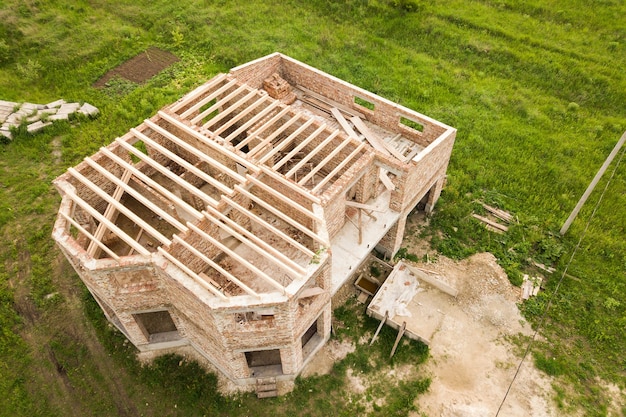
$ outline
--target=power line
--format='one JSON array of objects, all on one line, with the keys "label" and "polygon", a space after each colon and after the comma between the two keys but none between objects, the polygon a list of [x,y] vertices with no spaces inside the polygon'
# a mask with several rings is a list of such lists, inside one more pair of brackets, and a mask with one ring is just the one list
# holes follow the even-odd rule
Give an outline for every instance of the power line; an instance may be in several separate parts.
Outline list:
[{"label": "power line", "polygon": [[621,162],[623,157],[626,152],[626,147],[622,152],[612,172],[611,176],[608,180],[603,191],[592,212],[582,233],[576,246],[573,251],[571,256],[560,278],[554,291],[550,297],[546,306],[542,314],[542,318],[533,335],[519,363],[515,373],[507,389],[495,415],[495,417],[498,417],[502,408],[519,373],[523,364],[527,357],[539,331],[544,325],[548,312],[555,297],[558,292],[562,282],[573,260],[575,255],[578,250],[589,227],[612,180]]}]

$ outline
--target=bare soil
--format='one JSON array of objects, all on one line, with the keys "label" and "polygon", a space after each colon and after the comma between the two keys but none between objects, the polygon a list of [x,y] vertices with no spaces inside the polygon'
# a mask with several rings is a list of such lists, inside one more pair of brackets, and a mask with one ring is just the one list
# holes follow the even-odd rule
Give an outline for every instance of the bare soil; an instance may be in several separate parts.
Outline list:
[{"label": "bare soil", "polygon": [[154,47],[151,48],[116,67],[109,71],[94,83],[94,87],[100,88],[105,87],[107,82],[114,77],[120,77],[136,83],[142,83],[156,75],[161,71],[179,60],[179,58],[169,52]]}]

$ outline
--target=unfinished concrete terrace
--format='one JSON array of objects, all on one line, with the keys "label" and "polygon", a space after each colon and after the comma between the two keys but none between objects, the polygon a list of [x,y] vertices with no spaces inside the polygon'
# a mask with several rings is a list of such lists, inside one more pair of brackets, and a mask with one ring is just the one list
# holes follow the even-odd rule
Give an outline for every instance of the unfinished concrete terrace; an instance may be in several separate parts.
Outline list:
[{"label": "unfinished concrete terrace", "polygon": [[107,316],[142,352],[189,344],[232,380],[246,385],[263,365],[283,376],[293,377],[330,335],[330,298],[342,287],[374,248],[391,256],[400,248],[407,214],[417,206],[430,212],[440,194],[455,135],[452,128],[280,54],[273,54],[215,77],[131,130],[54,181],[63,198],[53,236]]}]

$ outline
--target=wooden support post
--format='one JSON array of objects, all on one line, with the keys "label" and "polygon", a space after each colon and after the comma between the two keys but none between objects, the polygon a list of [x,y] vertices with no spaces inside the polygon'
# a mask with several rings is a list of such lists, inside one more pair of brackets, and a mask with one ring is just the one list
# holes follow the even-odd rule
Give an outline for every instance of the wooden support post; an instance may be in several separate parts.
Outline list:
[{"label": "wooden support post", "polygon": [[393,347],[389,358],[392,358],[395,353],[397,347],[406,329],[406,321],[404,321],[400,330],[399,331]]},{"label": "wooden support post", "polygon": [[592,181],[572,212],[560,230],[561,235],[565,234],[576,217],[589,196],[615,157],[626,141],[626,131],[625,131],[604,163]]},{"label": "wooden support post", "polygon": [[384,318],[381,321],[370,343],[370,347],[373,344],[382,328],[388,318],[388,311],[386,311],[385,314]]},{"label": "wooden support post", "polygon": [[361,214],[362,208],[357,208],[358,212],[358,243],[359,245],[362,244],[362,212]]}]

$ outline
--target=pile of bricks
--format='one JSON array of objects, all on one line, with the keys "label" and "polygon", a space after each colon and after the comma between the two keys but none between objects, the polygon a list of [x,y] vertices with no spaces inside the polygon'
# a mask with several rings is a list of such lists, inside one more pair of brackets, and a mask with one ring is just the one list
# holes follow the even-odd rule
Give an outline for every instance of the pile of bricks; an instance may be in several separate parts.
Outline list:
[{"label": "pile of bricks", "polygon": [[44,105],[40,104],[26,103],[18,103],[0,100],[0,135],[12,140],[11,128],[18,128],[21,124],[26,123],[28,133],[35,133],[40,131],[47,126],[51,125],[53,121],[60,120],[68,120],[70,115],[75,113],[90,117],[94,117],[99,113],[99,109],[88,103],[84,103],[81,107],[80,103],[67,103],[62,99]]}]

